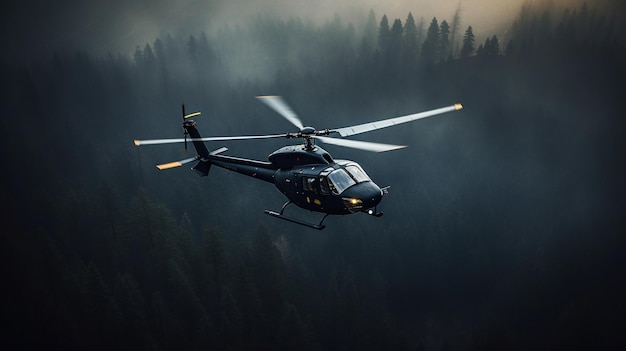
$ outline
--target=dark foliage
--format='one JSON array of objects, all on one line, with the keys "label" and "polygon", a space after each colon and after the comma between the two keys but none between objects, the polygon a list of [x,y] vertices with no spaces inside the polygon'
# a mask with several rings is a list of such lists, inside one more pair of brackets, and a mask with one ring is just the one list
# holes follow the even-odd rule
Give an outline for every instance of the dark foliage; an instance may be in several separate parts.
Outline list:
[{"label": "dark foliage", "polygon": [[[99,59],[80,53],[43,58],[26,66],[2,64],[2,178],[5,228],[2,232],[2,344],[7,348],[122,349],[430,350],[451,349],[619,349],[625,314],[624,190],[624,119],[620,111],[626,54],[618,23],[585,7],[563,13],[522,11],[506,43],[491,35],[478,54],[474,55],[474,34],[469,26],[458,51],[454,46],[459,20],[432,22],[425,32],[410,13],[406,21],[369,18],[364,34],[337,18],[320,27],[297,20],[258,19],[245,27],[181,38],[168,36],[137,47],[132,60],[122,56]],[[386,215],[379,219],[358,215],[328,219],[325,232],[314,232],[261,215],[262,209],[280,207],[282,199],[271,186],[215,169],[207,179],[183,170],[157,171],[153,164],[181,158],[182,146],[134,148],[132,139],[178,136],[180,101],[204,113],[198,124],[206,135],[273,133],[290,127],[251,98],[261,94],[284,94],[305,120],[319,127],[336,127],[425,110],[461,101],[465,111],[371,134],[370,140],[410,144],[412,148],[383,155],[328,148],[336,157],[357,159],[380,185],[394,185],[383,203]],[[267,141],[232,143],[229,153],[262,159],[282,144]]]}]

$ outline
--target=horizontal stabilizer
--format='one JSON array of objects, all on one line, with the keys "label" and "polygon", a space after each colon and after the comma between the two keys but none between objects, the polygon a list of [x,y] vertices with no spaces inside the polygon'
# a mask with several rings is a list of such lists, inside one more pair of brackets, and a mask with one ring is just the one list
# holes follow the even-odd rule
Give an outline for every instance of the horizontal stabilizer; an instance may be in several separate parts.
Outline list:
[{"label": "horizontal stabilizer", "polygon": [[210,151],[210,155],[217,155],[226,151],[228,151],[228,148],[226,147],[222,147],[218,149],[211,152]]}]

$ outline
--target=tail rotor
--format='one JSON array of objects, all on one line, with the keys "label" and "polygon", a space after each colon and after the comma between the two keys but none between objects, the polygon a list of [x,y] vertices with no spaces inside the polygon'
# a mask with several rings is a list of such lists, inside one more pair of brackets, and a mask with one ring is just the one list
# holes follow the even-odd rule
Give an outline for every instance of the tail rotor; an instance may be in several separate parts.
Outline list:
[{"label": "tail rotor", "polygon": [[192,119],[189,122],[185,121],[189,118],[201,115],[201,112],[195,112],[187,115],[185,111],[185,107],[184,103],[181,104],[182,110],[182,119],[183,123],[184,139],[184,146],[185,154],[187,153],[188,149],[187,141],[187,137],[189,133],[186,127],[186,123],[193,123]]}]

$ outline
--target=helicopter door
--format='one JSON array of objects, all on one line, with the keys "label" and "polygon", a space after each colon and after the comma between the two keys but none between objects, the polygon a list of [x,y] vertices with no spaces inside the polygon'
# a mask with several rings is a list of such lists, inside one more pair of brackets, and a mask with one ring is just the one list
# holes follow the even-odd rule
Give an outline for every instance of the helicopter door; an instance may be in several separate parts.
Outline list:
[{"label": "helicopter door", "polygon": [[304,198],[306,202],[305,208],[313,210],[318,210],[322,204],[320,197],[320,185],[319,178],[315,177],[307,176],[301,176],[302,181],[301,181]]}]

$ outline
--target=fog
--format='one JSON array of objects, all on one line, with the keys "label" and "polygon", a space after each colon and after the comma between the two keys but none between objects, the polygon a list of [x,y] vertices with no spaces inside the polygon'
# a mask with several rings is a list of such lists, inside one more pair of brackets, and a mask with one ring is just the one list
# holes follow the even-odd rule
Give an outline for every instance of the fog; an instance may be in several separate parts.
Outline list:
[{"label": "fog", "polygon": [[[416,21],[424,20],[427,25],[432,17],[450,22],[455,12],[460,9],[462,29],[472,24],[478,42],[495,34],[502,38],[506,37],[515,16],[524,4],[561,5],[579,6],[585,0],[507,0],[443,0],[439,1],[419,0],[356,0],[344,1],[322,0],[315,1],[297,0],[262,0],[258,1],[192,0],[171,1],[161,0],[130,0],[94,1],[64,0],[51,2],[27,1],[4,4],[1,16],[0,30],[7,45],[16,49],[3,53],[5,59],[16,61],[30,61],[49,56],[53,53],[82,51],[100,57],[121,55],[131,57],[136,47],[153,42],[155,38],[170,35],[186,37],[193,33],[205,32],[211,33],[227,26],[233,27],[242,26],[258,16],[287,19],[294,18],[321,24],[331,21],[338,15],[344,22],[353,24],[357,30],[362,27],[370,10],[374,10],[378,21],[385,14],[392,22],[396,17],[405,20],[408,13],[412,13]],[[613,5],[619,15],[625,4],[609,0],[594,1],[594,6]]]},{"label": "fog", "polygon": [[504,24],[509,22],[525,0],[500,1],[496,0],[444,0],[440,1],[412,0],[398,0],[394,1],[368,0],[335,1],[331,0],[308,1],[304,0],[218,1],[183,0],[179,1],[153,0],[135,0],[91,1],[67,0],[48,2],[30,0],[3,5],[1,28],[9,45],[20,49],[10,54],[14,59],[31,60],[42,55],[48,55],[52,52],[81,50],[100,56],[121,54],[131,56],[137,45],[142,46],[167,33],[186,36],[204,30],[209,32],[226,25],[238,26],[259,15],[286,18],[296,17],[320,23],[332,20],[335,14],[358,27],[372,9],[379,19],[384,13],[390,18],[400,18],[404,20],[410,11],[418,21],[422,16],[427,22],[433,17],[449,20],[460,5],[463,25],[473,24],[481,37],[505,31]]},{"label": "fog", "polygon": [[[477,38],[466,51],[451,48],[439,27],[427,30],[432,17],[450,20],[459,3],[451,1],[431,2],[322,2],[314,6],[302,1],[228,2],[120,0],[87,4],[66,0],[54,4],[3,4],[0,112],[0,158],[5,166],[0,174],[3,229],[0,235],[4,343],[32,349],[93,349],[454,350],[622,349],[625,282],[624,221],[626,125],[621,110],[626,57],[625,28],[614,6],[609,14],[594,6],[563,9],[557,1],[542,0],[521,11],[521,2],[461,2],[461,32],[471,24]],[[462,103],[464,110],[355,136],[353,140],[409,145],[405,149],[379,153],[322,145],[335,159],[355,159],[379,186],[392,186],[377,209],[386,214],[378,219],[363,213],[328,217],[321,232],[266,216],[263,209],[279,210],[286,199],[274,186],[214,166],[208,177],[199,177],[186,166],[160,172],[154,165],[194,156],[192,145],[149,145],[136,148],[132,139],[182,138],[180,104],[184,100],[188,112],[202,111],[196,120],[202,136],[271,134],[295,131],[289,122],[253,98],[265,94],[283,95],[305,123],[319,129],[347,126]],[[266,160],[269,153],[296,140],[270,140],[206,142],[211,151],[226,146],[225,155]],[[409,10],[418,22],[424,17],[424,32],[396,30],[377,36],[382,15],[405,22]],[[290,206],[287,215],[317,223],[324,214]],[[370,10],[376,12],[374,21],[362,26]]]}]

